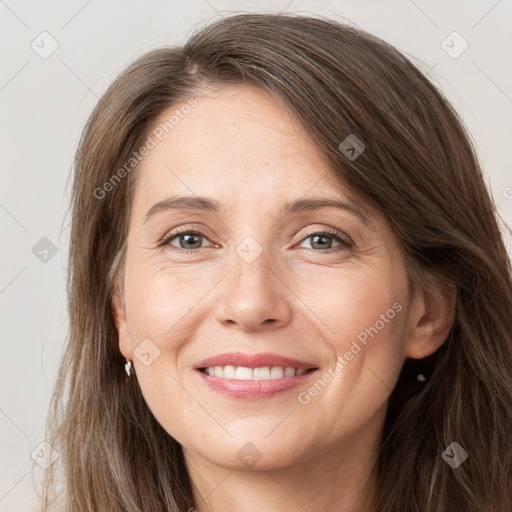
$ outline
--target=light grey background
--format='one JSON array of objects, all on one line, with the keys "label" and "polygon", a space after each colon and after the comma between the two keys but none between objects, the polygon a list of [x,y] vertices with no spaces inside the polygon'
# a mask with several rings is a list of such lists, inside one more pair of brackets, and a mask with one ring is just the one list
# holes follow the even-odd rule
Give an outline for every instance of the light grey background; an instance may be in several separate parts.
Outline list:
[{"label": "light grey background", "polygon": [[[288,11],[320,14],[356,25],[388,41],[410,57],[442,89],[464,119],[476,143],[489,185],[504,220],[512,226],[511,120],[512,100],[512,71],[510,63],[512,4],[505,0],[459,1],[423,0],[302,2],[285,0],[251,2],[212,0],[175,1],[57,0],[44,2],[0,0],[2,64],[0,71],[1,157],[0,220],[2,232],[2,252],[0,270],[0,302],[2,337],[0,416],[0,511],[36,510],[32,478],[36,481],[44,471],[37,466],[31,475],[31,452],[42,442],[45,417],[67,328],[65,280],[67,266],[69,175],[74,152],[87,117],[106,87],[131,60],[160,45],[183,43],[193,26],[238,11]],[[55,52],[47,57],[53,40],[59,45]],[[465,39],[469,46],[459,57],[453,58],[463,47]],[[508,249],[512,246],[512,236],[506,231]],[[54,243],[56,254],[44,253]],[[44,30],[52,36],[40,35]]]}]

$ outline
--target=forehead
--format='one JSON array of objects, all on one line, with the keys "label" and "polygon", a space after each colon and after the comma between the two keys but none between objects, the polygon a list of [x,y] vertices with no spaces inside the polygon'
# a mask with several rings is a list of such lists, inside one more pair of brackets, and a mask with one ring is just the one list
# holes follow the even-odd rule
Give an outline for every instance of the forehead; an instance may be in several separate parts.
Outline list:
[{"label": "forehead", "polygon": [[[138,166],[134,209],[142,208],[151,202],[175,195],[189,195],[217,197],[221,203],[235,202],[246,207],[261,207],[263,202],[288,201],[307,194],[337,199],[350,197],[347,190],[343,194],[338,180],[334,179],[327,163],[307,132],[268,92],[249,84],[224,87],[195,98],[197,103],[193,108],[180,110],[186,101],[168,108],[157,120],[149,133],[156,145]],[[172,115],[181,112],[181,116],[174,116],[172,127],[169,122]]]},{"label": "forehead", "polygon": [[[196,98],[197,104],[170,129],[158,138],[152,135],[156,145],[138,166],[139,180],[146,186],[160,186],[163,182],[180,187],[184,186],[168,167],[180,175],[186,182],[198,187],[206,183],[209,189],[235,186],[254,191],[267,189],[278,184],[282,185],[283,179],[292,182],[303,181],[308,183],[326,173],[326,165],[307,133],[293,120],[282,106],[266,92],[255,87],[246,85],[226,87]],[[180,110],[180,103],[164,111],[156,122],[152,131],[165,125],[175,110]]]}]

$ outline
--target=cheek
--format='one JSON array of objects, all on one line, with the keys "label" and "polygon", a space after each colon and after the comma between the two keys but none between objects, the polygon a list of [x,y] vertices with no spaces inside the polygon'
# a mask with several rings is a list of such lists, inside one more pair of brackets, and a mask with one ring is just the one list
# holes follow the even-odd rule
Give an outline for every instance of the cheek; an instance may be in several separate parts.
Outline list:
[{"label": "cheek", "polygon": [[[405,288],[399,284],[398,280],[391,277],[392,273],[366,273],[358,269],[349,269],[341,271],[331,272],[322,277],[318,276],[314,279],[299,279],[294,286],[299,301],[305,305],[304,313],[316,323],[314,331],[326,337],[338,354],[350,348],[351,341],[356,339],[363,343],[381,336],[391,341],[400,342],[403,325],[401,319],[404,315]],[[301,304],[300,309],[304,308]]]},{"label": "cheek", "polygon": [[329,344],[332,364],[320,377],[329,383],[321,393],[325,397],[320,399],[339,406],[343,411],[350,403],[356,411],[358,404],[366,404],[368,414],[385,401],[393,388],[404,360],[404,330],[406,326],[406,308],[407,292],[400,279],[393,278],[393,273],[382,272],[378,275],[351,269],[351,272],[339,272],[317,280],[315,286],[301,286],[298,296],[302,298],[309,311],[308,316],[314,324],[309,331],[318,335],[319,350],[325,350],[321,342]]},{"label": "cheek", "polygon": [[159,345],[177,339],[182,335],[183,319],[190,315],[211,286],[209,279],[200,272],[182,269],[174,270],[161,263],[143,264],[133,272],[127,280],[127,303],[129,310],[130,330],[133,338],[149,338]]}]

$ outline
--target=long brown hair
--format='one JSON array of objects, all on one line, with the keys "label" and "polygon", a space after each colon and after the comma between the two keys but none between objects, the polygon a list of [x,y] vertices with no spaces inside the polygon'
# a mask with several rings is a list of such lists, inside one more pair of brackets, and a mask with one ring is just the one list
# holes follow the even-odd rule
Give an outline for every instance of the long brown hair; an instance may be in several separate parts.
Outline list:
[{"label": "long brown hair", "polygon": [[[425,360],[407,359],[391,396],[375,468],[378,480],[373,509],[379,512],[415,512],[478,511],[509,512],[512,508],[512,298],[511,269],[495,212],[472,142],[460,118],[438,89],[400,52],[371,34],[327,19],[289,14],[238,14],[218,20],[198,30],[183,47],[166,47],[147,53],[131,64],[109,87],[88,119],[76,154],[72,198],[72,216],[68,286],[70,330],[48,418],[47,440],[61,455],[48,470],[43,499],[45,511],[53,510],[52,499],[57,497],[57,468],[62,468],[64,479],[61,497],[66,511],[183,511],[195,506],[180,444],[166,433],[152,415],[134,378],[126,382],[111,303],[114,287],[121,284],[129,213],[137,167],[132,159],[144,144],[157,118],[168,108],[198,102],[203,87],[249,83],[267,90],[300,121],[332,167],[332,174],[385,215],[401,241],[411,284],[429,287],[428,275],[456,288],[455,324],[443,346]],[[468,459],[455,470],[440,455],[454,441],[468,452]],[[349,159],[338,146],[351,134],[366,145],[357,159]]]}]

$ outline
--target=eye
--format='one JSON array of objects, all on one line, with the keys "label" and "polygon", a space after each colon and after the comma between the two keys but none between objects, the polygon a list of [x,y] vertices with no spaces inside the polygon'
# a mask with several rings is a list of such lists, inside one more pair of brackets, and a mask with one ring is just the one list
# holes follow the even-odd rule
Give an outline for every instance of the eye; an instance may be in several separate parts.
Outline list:
[{"label": "eye", "polygon": [[[336,231],[324,230],[322,231],[317,231],[310,233],[303,239],[302,243],[308,240],[311,240],[310,244],[312,245],[313,249],[321,249],[312,252],[338,252],[352,248],[354,245],[348,236]],[[340,247],[336,247],[331,251],[330,251],[333,239],[340,243]]]},{"label": "eye", "polygon": [[[163,239],[159,246],[170,246],[174,250],[185,253],[192,253],[197,252],[197,249],[203,248],[202,242],[207,239],[205,234],[201,232],[188,229],[172,233]],[[177,247],[171,243],[174,239],[178,239],[179,247]]]}]

